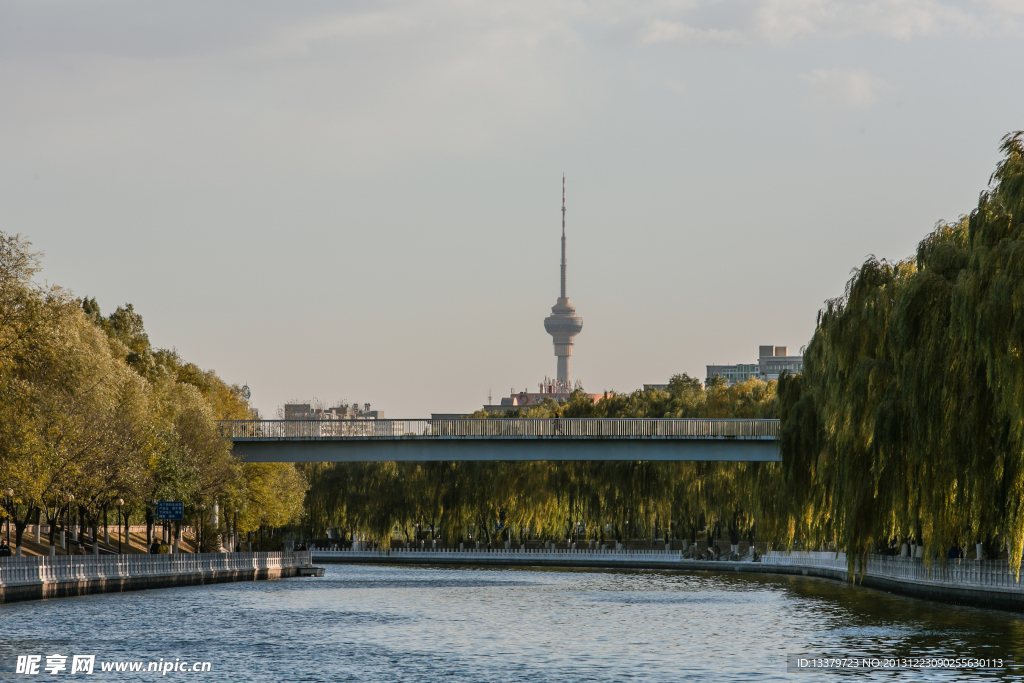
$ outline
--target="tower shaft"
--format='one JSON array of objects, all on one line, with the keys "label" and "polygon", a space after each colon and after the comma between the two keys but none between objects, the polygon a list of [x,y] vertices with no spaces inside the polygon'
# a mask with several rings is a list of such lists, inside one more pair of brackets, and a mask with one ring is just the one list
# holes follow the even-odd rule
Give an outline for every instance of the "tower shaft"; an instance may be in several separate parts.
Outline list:
[{"label": "tower shaft", "polygon": [[569,355],[563,355],[557,356],[557,379],[562,382],[571,387],[570,370],[570,366],[571,346],[569,349]]}]

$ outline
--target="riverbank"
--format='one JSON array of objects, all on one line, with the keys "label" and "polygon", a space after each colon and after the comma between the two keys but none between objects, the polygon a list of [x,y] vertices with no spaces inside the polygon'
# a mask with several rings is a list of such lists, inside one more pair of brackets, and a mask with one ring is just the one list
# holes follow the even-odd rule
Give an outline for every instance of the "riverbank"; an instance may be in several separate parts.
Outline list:
[{"label": "riverbank", "polygon": [[[697,572],[731,572],[807,576],[849,582],[845,553],[818,552],[766,553],[757,561],[704,561],[683,558],[683,552],[654,550],[640,551],[584,549],[550,550],[499,549],[495,550],[397,549],[389,553],[363,550],[312,551],[312,560],[321,563],[451,566],[526,567],[601,569],[646,569]],[[915,598],[947,603],[1019,612],[1024,612],[1024,584],[1016,582],[1005,561],[937,560],[927,567],[921,558],[877,556],[869,556],[863,578],[857,565],[857,585]]]},{"label": "riverbank", "polygon": [[242,581],[269,580],[307,575],[313,570],[310,552],[297,552],[181,554],[157,555],[56,556],[0,558],[0,603],[16,602],[93,594]]}]

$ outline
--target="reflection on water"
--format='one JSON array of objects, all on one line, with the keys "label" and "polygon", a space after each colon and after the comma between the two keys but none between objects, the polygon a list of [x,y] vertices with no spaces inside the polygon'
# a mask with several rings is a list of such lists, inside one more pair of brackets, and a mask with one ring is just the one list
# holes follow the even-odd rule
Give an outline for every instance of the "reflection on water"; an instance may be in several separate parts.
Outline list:
[{"label": "reflection on water", "polygon": [[[1024,672],[1010,662],[1024,662],[1024,616],[924,602],[820,579],[702,573],[424,568],[328,565],[325,577],[146,591],[0,606],[0,680],[33,680],[13,673],[17,654],[96,654],[97,661],[183,659],[213,662],[213,672],[186,677],[214,681],[675,681],[815,680],[853,676],[868,680],[1023,680]],[[807,672],[786,673],[786,660],[788,655],[989,657],[1007,660],[1002,671]],[[97,674],[92,680],[159,680],[187,674]]]}]

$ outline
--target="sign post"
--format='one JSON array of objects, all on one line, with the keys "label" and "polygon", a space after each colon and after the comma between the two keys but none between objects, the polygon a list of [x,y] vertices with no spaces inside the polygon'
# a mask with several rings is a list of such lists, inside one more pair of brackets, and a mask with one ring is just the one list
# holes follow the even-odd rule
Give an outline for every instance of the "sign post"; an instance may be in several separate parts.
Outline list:
[{"label": "sign post", "polygon": [[[182,501],[157,501],[157,518],[166,522],[176,521],[180,522],[184,517],[184,507]],[[177,535],[178,531],[172,525],[173,538],[171,548],[172,553],[177,553]]]},{"label": "sign post", "polygon": [[157,506],[157,518],[162,520],[175,521],[183,520],[183,501],[158,501]]}]

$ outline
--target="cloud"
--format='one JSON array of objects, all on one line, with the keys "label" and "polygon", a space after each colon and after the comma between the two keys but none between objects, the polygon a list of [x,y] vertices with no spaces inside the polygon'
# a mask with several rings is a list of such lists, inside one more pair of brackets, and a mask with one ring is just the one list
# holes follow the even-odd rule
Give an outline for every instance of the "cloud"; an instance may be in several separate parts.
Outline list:
[{"label": "cloud", "polygon": [[637,27],[633,34],[638,44],[726,45],[749,44],[785,45],[813,39],[874,35],[901,40],[922,36],[955,35],[1012,35],[1021,33],[1020,15],[1024,14],[1024,4],[1018,0],[981,0],[968,4],[939,0],[723,0],[699,2],[663,0],[659,2],[636,3],[623,10],[613,2],[597,3],[590,12],[614,32],[632,24]]},{"label": "cloud", "polygon": [[638,34],[641,44],[680,43],[694,45],[721,44],[738,44],[744,42],[744,38],[741,32],[736,30],[704,29],[695,28],[682,22],[660,19],[656,18],[648,23]]},{"label": "cloud", "polygon": [[226,0],[214,4],[191,0],[161,5],[139,5],[128,0],[83,1],[55,0],[41,5],[30,0],[13,0],[6,5],[5,21],[0,23],[0,59],[34,55],[74,54],[107,55],[141,59],[191,58],[203,54],[224,53],[311,56],[339,42],[396,41],[400,46],[437,38],[441,44],[464,42],[471,35],[485,35],[494,45],[530,49],[542,44],[624,37],[636,45],[678,44],[692,46],[751,44],[777,45],[830,37],[877,35],[904,40],[923,35],[1019,35],[1024,21],[1024,2],[1017,0],[580,0],[558,3],[524,0],[519,3],[471,3],[455,0],[420,3],[403,0],[385,4],[347,3],[334,6],[299,0],[285,5]]},{"label": "cloud", "polygon": [[900,39],[947,34],[972,34],[1000,31],[1002,26],[999,17],[1003,12],[998,10],[994,13],[984,6],[978,6],[975,12],[968,11],[956,4],[930,0],[763,0],[755,12],[755,21],[760,38],[770,43],[790,43],[804,38],[849,36],[861,34],[871,34]]},{"label": "cloud", "polygon": [[878,101],[882,93],[891,87],[883,80],[861,69],[817,69],[800,77],[809,85],[812,96],[819,104],[833,107],[862,109],[870,107]]},{"label": "cloud", "polygon": [[[0,23],[0,83],[11,104],[0,111],[0,130],[19,130],[23,135],[8,135],[9,145],[41,145],[59,157],[60,149],[112,150],[120,142],[129,151],[162,144],[168,154],[227,147],[225,154],[265,154],[280,166],[309,164],[315,158],[331,169],[342,158],[385,164],[390,156],[494,153],[512,139],[534,140],[539,149],[555,131],[551,119],[574,131],[592,116],[596,104],[610,102],[619,63],[623,55],[637,56],[658,46],[679,45],[698,50],[737,45],[773,46],[863,33],[899,37],[947,32],[996,32],[1021,18],[1014,0],[983,0],[961,5],[943,0],[572,0],[568,2],[470,3],[459,0],[328,5],[298,1],[291,5],[188,0],[163,6],[138,4],[125,0],[38,3],[13,0],[7,21]],[[803,76],[815,99],[840,107],[869,107],[885,93],[886,83],[863,71],[818,70]],[[680,92],[679,84],[665,82],[670,91]]]},{"label": "cloud", "polygon": [[[183,166],[190,155],[251,159],[250,167],[336,169],[385,165],[396,158],[489,153],[506,149],[508,139],[524,139],[543,146],[555,116],[567,126],[580,115],[576,102],[590,102],[591,79],[566,77],[580,70],[583,53],[572,11],[528,0],[513,6],[451,2],[332,8],[297,3],[292,14],[281,15],[261,5],[246,13],[246,30],[225,31],[224,40],[192,41],[184,22],[166,22],[163,34],[147,9],[122,8],[120,40],[113,40],[102,16],[80,21],[74,45],[63,39],[72,30],[41,10],[25,4],[22,17],[13,28],[0,25],[0,86],[18,105],[0,110],[0,127],[29,158],[51,149],[54,160],[73,148],[82,154],[121,151],[125,155],[180,156]],[[149,40],[123,38],[149,30]]]}]

